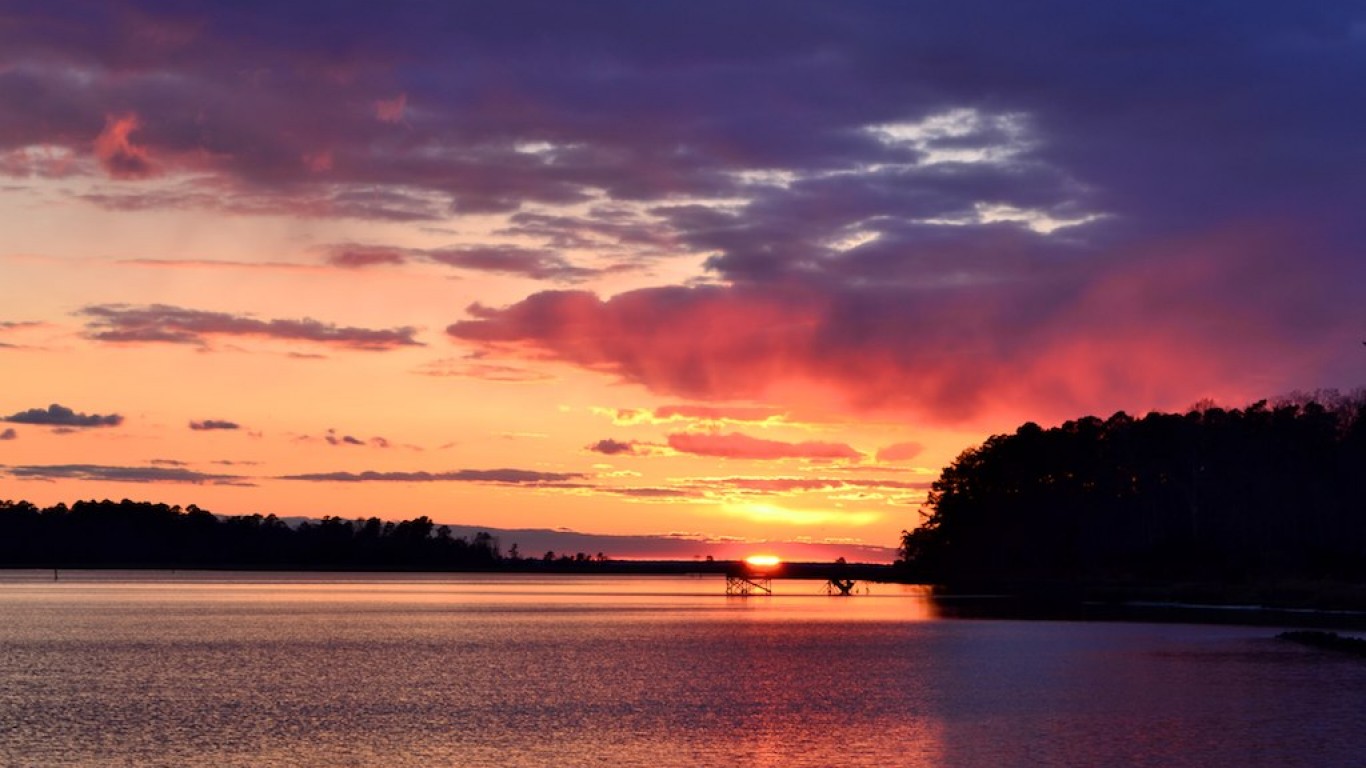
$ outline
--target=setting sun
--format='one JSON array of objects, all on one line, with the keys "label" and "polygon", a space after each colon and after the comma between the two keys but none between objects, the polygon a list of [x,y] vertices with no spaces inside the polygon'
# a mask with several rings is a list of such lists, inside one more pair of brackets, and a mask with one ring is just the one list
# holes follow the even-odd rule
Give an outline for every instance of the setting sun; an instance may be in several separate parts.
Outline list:
[{"label": "setting sun", "polygon": [[748,566],[758,569],[771,569],[781,564],[781,560],[777,555],[760,554],[746,557],[745,562]]}]

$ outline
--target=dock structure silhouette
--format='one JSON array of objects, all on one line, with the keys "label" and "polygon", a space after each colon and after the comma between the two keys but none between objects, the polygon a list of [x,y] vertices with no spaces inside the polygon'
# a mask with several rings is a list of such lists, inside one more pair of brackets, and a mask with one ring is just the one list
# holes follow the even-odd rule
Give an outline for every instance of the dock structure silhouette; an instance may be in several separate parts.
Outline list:
[{"label": "dock structure silhouette", "polygon": [[[823,581],[826,594],[834,596],[852,596],[860,593],[858,589],[861,581],[866,584],[875,581],[889,580],[890,569],[883,566],[847,566],[842,563],[830,565],[805,563],[755,562],[742,560],[728,564],[726,570],[725,595],[730,596],[748,597],[753,596],[770,596],[774,594],[772,580],[779,575],[789,579]],[[863,592],[868,592],[865,585]]]},{"label": "dock structure silhouette", "polygon": [[726,573],[726,595],[744,597],[759,595],[772,595],[772,578],[770,570],[759,570],[742,561],[729,568]]}]

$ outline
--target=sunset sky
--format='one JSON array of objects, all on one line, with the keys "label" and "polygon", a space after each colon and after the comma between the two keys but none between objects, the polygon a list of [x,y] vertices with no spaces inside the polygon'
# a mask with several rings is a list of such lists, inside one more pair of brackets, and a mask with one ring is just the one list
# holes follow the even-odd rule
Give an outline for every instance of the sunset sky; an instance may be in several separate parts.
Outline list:
[{"label": "sunset sky", "polygon": [[17,1],[0,8],[0,497],[48,504],[101,497],[193,504],[227,515],[430,517],[440,522],[627,536],[613,556],[747,554],[886,560],[943,465],[990,434],[1092,414],[1180,409],[1207,398],[1231,407],[1292,391],[1366,386],[1366,9],[1361,3],[686,2],[158,3]]}]

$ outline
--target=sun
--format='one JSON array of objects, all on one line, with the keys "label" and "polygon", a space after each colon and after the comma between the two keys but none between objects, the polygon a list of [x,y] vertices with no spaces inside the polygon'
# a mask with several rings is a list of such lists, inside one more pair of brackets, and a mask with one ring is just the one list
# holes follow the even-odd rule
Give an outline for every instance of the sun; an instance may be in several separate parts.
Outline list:
[{"label": "sun", "polygon": [[774,568],[781,564],[780,558],[776,555],[764,554],[757,554],[745,557],[745,563],[752,568],[761,570]]}]

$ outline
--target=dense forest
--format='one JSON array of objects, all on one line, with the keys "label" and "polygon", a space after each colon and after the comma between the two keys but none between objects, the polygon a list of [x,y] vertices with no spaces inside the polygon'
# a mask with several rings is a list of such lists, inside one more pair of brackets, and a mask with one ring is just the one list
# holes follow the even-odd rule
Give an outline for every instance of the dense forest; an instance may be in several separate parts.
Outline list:
[{"label": "dense forest", "polygon": [[480,532],[470,539],[452,536],[449,527],[437,526],[427,517],[388,523],[375,518],[351,521],[333,516],[292,526],[272,515],[221,517],[192,505],[186,508],[143,502],[83,501],[41,509],[27,502],[0,501],[0,567],[179,567],[461,570],[493,568],[506,559],[493,536]]},{"label": "dense forest", "polygon": [[920,528],[903,534],[902,561],[916,578],[941,584],[1010,587],[1055,584],[1113,584],[1195,582],[1231,584],[1282,584],[1298,580],[1366,582],[1366,391],[1347,396],[1330,392],[1228,410],[1205,404],[1184,414],[1152,413],[1138,419],[1120,412],[1105,420],[1088,416],[1048,430],[1029,422],[1010,435],[997,435],[961,454],[931,487]]}]

